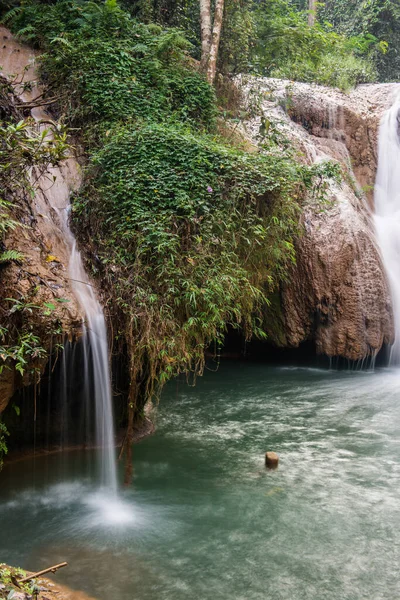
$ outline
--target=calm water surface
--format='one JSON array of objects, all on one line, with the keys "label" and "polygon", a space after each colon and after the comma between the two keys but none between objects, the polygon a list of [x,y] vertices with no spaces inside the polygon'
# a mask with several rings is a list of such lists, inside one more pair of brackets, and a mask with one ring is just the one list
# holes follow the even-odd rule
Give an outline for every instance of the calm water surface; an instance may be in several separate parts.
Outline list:
[{"label": "calm water surface", "polygon": [[[90,455],[76,452],[20,462],[5,468],[0,476],[0,560],[37,570],[66,559],[71,564],[57,575],[56,580],[84,590],[102,600],[381,600],[396,600],[400,595],[400,370],[385,370],[375,373],[354,373],[234,364],[206,374],[193,389],[174,381],[162,398],[157,417],[157,433],[134,447],[135,478],[131,489],[122,491],[119,500],[97,490],[91,474]],[[279,471],[266,473],[262,459],[266,450],[276,450],[281,458]]]}]

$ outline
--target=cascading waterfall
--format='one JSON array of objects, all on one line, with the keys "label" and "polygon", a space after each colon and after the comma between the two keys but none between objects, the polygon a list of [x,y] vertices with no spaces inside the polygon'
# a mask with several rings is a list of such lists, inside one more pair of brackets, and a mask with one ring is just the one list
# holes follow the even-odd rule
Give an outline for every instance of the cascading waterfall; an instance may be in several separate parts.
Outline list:
[{"label": "cascading waterfall", "polygon": [[84,376],[85,396],[89,393],[89,380],[93,377],[94,391],[96,444],[99,448],[99,464],[102,486],[115,493],[117,489],[114,424],[113,419],[112,401],[106,325],[103,311],[84,268],[81,255],[77,248],[76,240],[69,226],[69,218],[70,206],[69,199],[65,197],[64,204],[52,205],[58,215],[61,229],[65,240],[70,249],[69,273],[73,290],[86,316],[86,321],[83,327],[84,361]]},{"label": "cascading waterfall", "polygon": [[[112,492],[117,492],[115,445],[106,325],[102,308],[86,273],[69,224],[70,203],[69,198],[72,180],[78,179],[79,168],[75,160],[71,157],[60,167],[49,168],[48,172],[38,180],[40,192],[35,199],[36,211],[53,226],[51,233],[66,250],[69,257],[69,273],[71,280],[71,286],[86,318],[82,343],[84,344],[83,360],[85,397],[89,397],[92,391],[94,396],[96,429],[96,444],[99,448],[99,457],[102,485]],[[35,55],[26,47],[19,44],[7,29],[0,27],[3,39],[7,41],[2,48],[2,73],[14,80],[16,73],[23,83],[29,81],[29,86],[21,86],[20,98],[26,102],[32,102],[44,92],[38,83],[35,65]],[[67,445],[69,437],[68,424],[68,386],[74,359],[70,346],[67,342],[62,360],[63,370],[60,390],[61,394],[63,425],[61,445]],[[39,106],[31,109],[31,114],[42,130],[47,130],[48,137],[52,135],[48,128],[49,116],[43,108]],[[86,422],[90,416],[87,412]],[[54,220],[54,212],[58,218]]]},{"label": "cascading waterfall", "polygon": [[375,223],[378,240],[381,250],[383,261],[389,280],[392,297],[395,331],[395,340],[391,349],[390,360],[391,365],[400,364],[400,91],[392,106],[385,114],[381,122],[379,133],[378,154],[378,166],[374,193],[375,207]]},{"label": "cascading waterfall", "polygon": [[94,385],[96,433],[96,442],[100,450],[100,457],[101,480],[103,485],[110,490],[116,492],[117,486],[114,425],[113,419],[111,385],[110,378],[108,356],[108,347],[106,325],[103,311],[84,269],[81,256],[76,246],[76,240],[73,238],[69,270],[74,290],[86,316],[83,339],[85,359],[84,370],[85,386],[91,375],[90,368],[91,366]]}]

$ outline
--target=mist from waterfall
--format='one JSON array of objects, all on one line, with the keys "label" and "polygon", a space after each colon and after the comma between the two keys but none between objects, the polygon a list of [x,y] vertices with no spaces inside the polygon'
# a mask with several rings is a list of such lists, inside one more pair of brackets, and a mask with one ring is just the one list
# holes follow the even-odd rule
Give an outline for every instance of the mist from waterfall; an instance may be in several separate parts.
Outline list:
[{"label": "mist from waterfall", "polygon": [[384,264],[389,280],[392,297],[395,331],[395,340],[390,352],[390,365],[400,365],[400,91],[392,106],[385,114],[381,122],[379,133],[378,152],[378,166],[374,192],[375,210],[375,226]]}]

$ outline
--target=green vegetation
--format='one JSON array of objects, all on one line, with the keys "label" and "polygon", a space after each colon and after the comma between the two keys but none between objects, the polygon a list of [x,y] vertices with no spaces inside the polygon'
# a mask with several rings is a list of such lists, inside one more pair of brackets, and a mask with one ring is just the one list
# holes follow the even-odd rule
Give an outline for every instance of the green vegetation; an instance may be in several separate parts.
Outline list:
[{"label": "green vegetation", "polygon": [[181,371],[202,369],[205,348],[213,340],[222,343],[227,324],[243,327],[249,338],[253,332],[262,336],[257,319],[269,289],[273,289],[285,275],[287,266],[294,260],[292,238],[297,228],[298,200],[301,193],[302,179],[301,169],[286,158],[264,155],[249,155],[214,140],[208,135],[201,136],[179,127],[166,127],[160,124],[137,123],[135,127],[119,127],[94,156],[86,187],[74,206],[83,230],[90,233],[107,279],[113,284],[121,314],[118,322],[124,322],[131,347],[134,380],[141,380],[146,369],[146,397],[154,391],[154,386]]},{"label": "green vegetation", "polygon": [[[340,87],[346,89],[358,83],[374,81],[378,78],[388,80],[387,65],[391,65],[391,78],[399,78],[399,65],[397,61],[399,9],[398,0],[349,0],[333,0],[318,4],[317,21],[313,27],[308,24],[308,0],[263,0],[257,3],[253,0],[226,0],[224,20],[219,57],[219,70],[225,74],[245,72],[281,77]],[[141,18],[179,27],[185,31],[193,45],[193,56],[200,58],[200,32],[198,22],[198,0],[125,0],[124,4],[133,14]]]},{"label": "green vegetation", "polygon": [[188,54],[189,45],[180,32],[137,22],[110,0],[102,4],[66,0],[46,6],[30,3],[11,13],[9,20],[20,36],[43,49],[41,76],[58,98],[56,108],[73,128],[82,127],[82,139],[90,159],[83,188],[74,201],[74,221],[80,237],[96,256],[95,266],[119,329],[116,333],[122,346],[129,348],[131,388],[129,402],[130,412],[139,411],[148,397],[152,397],[169,378],[181,372],[201,373],[204,363],[204,352],[211,342],[222,343],[227,326],[241,327],[247,337],[266,335],[259,324],[270,293],[278,287],[294,260],[293,238],[297,231],[299,207],[306,188],[313,186],[313,173],[267,139],[263,153],[247,153],[217,134],[218,113],[214,91],[194,69]]},{"label": "green vegetation", "polygon": [[[25,583],[19,584],[17,580],[26,577],[26,572],[19,568],[9,567],[3,563],[0,563],[0,583],[4,586],[0,591],[0,598],[6,600],[11,600],[16,597],[18,597],[18,593],[34,600],[38,598],[40,593],[40,588],[37,584],[37,580],[33,580]],[[1,430],[1,422],[0,424],[0,432]]]},{"label": "green vegetation", "polygon": [[380,81],[398,81],[400,77],[400,54],[399,50],[400,42],[400,0],[326,0],[319,8],[320,19],[329,21],[337,31],[347,36],[357,36],[369,39],[373,36],[387,46],[387,52],[377,52],[374,62],[377,68]]},{"label": "green vegetation", "polygon": [[[303,0],[264,0],[257,2],[250,0],[226,0],[218,64],[219,69],[223,74],[252,73],[318,83],[347,89],[358,83],[399,77],[400,64],[397,53],[399,8],[398,0],[345,1],[341,0],[318,4],[317,21],[312,27],[307,22],[307,3]],[[123,63],[123,47],[118,47],[129,31],[137,37],[136,44],[130,44],[131,77],[139,76],[138,80],[125,81],[125,104],[139,99],[138,111],[146,109],[140,100],[141,84],[147,89],[148,84],[167,90],[180,82],[181,71],[165,69],[167,60],[175,57],[175,67],[181,63],[182,51],[187,51],[196,59],[200,58],[199,0],[124,0],[123,5],[138,21],[131,19],[111,1],[100,11],[98,3],[82,0],[41,4],[36,0],[25,0],[22,13],[18,6],[11,13],[14,24],[26,40],[44,48],[50,43],[67,45],[71,34],[79,32],[83,40],[74,39],[75,54],[68,54],[69,65],[78,66],[85,60],[83,54],[87,43],[89,53],[93,59],[90,43],[100,42],[99,55],[109,50],[111,54],[109,65]],[[116,49],[107,47],[111,28],[118,43]],[[137,62],[151,58],[147,71],[137,68]],[[159,109],[154,95],[155,105],[148,104],[148,109]],[[122,86],[117,84],[114,91],[123,92]],[[9,6],[20,4],[15,0],[9,0]],[[157,82],[157,75],[162,73],[163,82]],[[88,82],[75,82],[85,86]],[[119,95],[114,101],[121,102]]]},{"label": "green vegetation", "polygon": [[[306,191],[313,189],[319,200],[324,189],[323,177],[337,177],[338,168],[326,165],[314,170],[300,165],[287,144],[285,151],[272,132],[265,135],[261,151],[246,152],[230,133],[231,123],[222,123],[214,91],[198,71],[190,55],[198,53],[198,32],[191,24],[193,5],[186,4],[180,17],[171,15],[169,20],[189,32],[191,44],[179,29],[165,29],[159,24],[139,22],[112,0],[103,3],[66,0],[44,4],[30,0],[10,12],[6,20],[22,39],[42,49],[41,77],[54,101],[53,110],[78,134],[87,159],[84,185],[73,201],[73,221],[77,232],[92,257],[91,267],[101,283],[114,323],[119,323],[114,335],[129,357],[130,390],[128,405],[130,436],[133,417],[169,378],[180,373],[202,373],[205,349],[211,344],[221,345],[228,327],[241,328],[247,338],[268,336],[263,326],[268,305],[295,259],[293,241],[298,232],[298,215]],[[322,24],[307,25],[306,15],[286,0],[266,0],[260,5],[228,3],[219,65],[230,71],[238,69],[347,87],[374,78],[373,56],[385,47],[372,35],[347,38]],[[155,16],[150,4],[129,5],[131,12],[148,21]],[[234,39],[240,51],[235,56]],[[256,31],[256,43],[249,41]]]},{"label": "green vegetation", "polygon": [[[12,247],[13,237],[18,229],[27,226],[23,224],[29,211],[29,202],[34,196],[38,180],[50,165],[56,165],[65,157],[67,148],[66,133],[62,128],[56,129],[50,137],[48,129],[40,129],[32,119],[24,119],[15,107],[14,97],[15,87],[19,84],[12,84],[0,77],[0,236],[0,269],[5,269],[11,262],[23,266],[24,256]],[[35,314],[42,313],[49,307],[35,305],[35,290],[34,287],[26,298],[6,298],[0,309],[0,373],[11,366],[22,375],[33,375],[35,379],[38,370],[37,363],[46,355],[42,338],[55,332],[58,324],[52,322],[50,331],[39,331]],[[0,454],[2,447],[4,437],[0,437]]]},{"label": "green vegetation", "polygon": [[[22,119],[18,122],[5,112],[1,113],[1,104],[0,107],[0,187],[1,191],[0,202],[0,234],[2,238],[0,249],[0,265],[23,260],[23,256],[11,248],[7,249],[4,245],[7,233],[21,226],[20,221],[16,219],[18,208],[23,202],[24,195],[34,195],[34,186],[28,175],[28,169],[33,166],[37,166],[39,172],[46,170],[50,164],[56,164],[64,157],[66,146],[66,133],[58,133],[55,139],[51,140],[47,139],[48,130],[39,131],[31,119]],[[13,91],[12,86],[0,79],[0,98]]]},{"label": "green vegetation", "polygon": [[373,36],[361,35],[350,37],[337,33],[326,23],[316,23],[313,27],[307,24],[305,12],[298,11],[286,0],[264,0],[255,12],[256,32],[256,42],[253,54],[254,67],[264,75],[308,82],[316,82],[323,85],[336,86],[345,90],[359,83],[377,80],[377,75],[373,60],[377,54],[385,51],[386,47]]},{"label": "green vegetation", "polygon": [[121,120],[134,117],[150,118],[154,120],[190,121],[198,127],[212,122],[215,115],[215,99],[213,90],[191,66],[187,52],[190,45],[178,30],[163,30],[157,25],[148,26],[134,21],[111,0],[102,5],[94,3],[73,0],[44,6],[36,3],[30,3],[22,9],[16,9],[10,13],[8,18],[24,40],[49,51],[44,56],[42,72],[44,76],[59,93],[62,110],[75,125],[87,125],[89,121],[99,122]]}]

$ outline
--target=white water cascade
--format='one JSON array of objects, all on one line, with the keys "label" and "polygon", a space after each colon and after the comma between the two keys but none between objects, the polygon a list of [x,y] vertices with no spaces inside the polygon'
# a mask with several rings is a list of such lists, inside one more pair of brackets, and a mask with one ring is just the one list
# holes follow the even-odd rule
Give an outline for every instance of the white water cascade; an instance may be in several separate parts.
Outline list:
[{"label": "white water cascade", "polygon": [[89,381],[91,365],[94,383],[96,434],[96,443],[99,447],[99,455],[102,485],[111,491],[116,492],[117,486],[114,424],[113,420],[112,399],[108,353],[108,346],[106,325],[103,311],[99,302],[84,270],[81,256],[76,246],[76,239],[73,240],[69,269],[75,293],[86,315],[86,321],[84,328],[83,344],[85,344],[84,352],[86,357],[84,368],[85,381]]},{"label": "white water cascade", "polygon": [[390,365],[400,365],[400,359],[400,91],[392,106],[385,114],[381,122],[379,133],[378,154],[378,166],[374,192],[375,208],[375,223],[378,240],[381,250],[383,261],[389,280],[392,297],[395,331],[395,340],[391,349],[390,360]]},{"label": "white water cascade", "polygon": [[[84,360],[84,384],[86,396],[94,395],[96,445],[98,449],[102,486],[115,495],[117,488],[115,444],[110,375],[106,326],[102,308],[84,268],[81,256],[77,248],[75,238],[69,226],[70,200],[70,193],[80,178],[78,165],[74,158],[70,157],[59,167],[49,168],[48,172],[38,180],[38,190],[32,206],[38,218],[47,223],[47,241],[52,247],[53,241],[57,248],[63,252],[64,264],[68,263],[69,275],[72,289],[85,317],[83,328]],[[20,45],[6,28],[0,26],[0,33],[4,42],[1,52],[2,74],[14,82],[16,74],[21,82],[20,98],[25,102],[31,102],[42,95],[43,91],[37,80],[35,54],[26,46]],[[72,357],[67,344],[62,361],[63,367],[61,386],[61,393],[67,402],[68,379],[71,375],[70,368]],[[49,116],[43,107],[32,108],[31,114],[42,130],[46,129],[50,138],[52,134],[48,126]],[[65,418],[63,442],[68,444],[67,404],[64,411]],[[21,84],[29,82],[27,86]]]},{"label": "white water cascade", "polygon": [[[59,226],[65,243],[69,250],[69,263],[68,267],[72,289],[86,317],[83,327],[84,381],[85,395],[90,395],[90,387],[89,382],[93,381],[94,402],[95,410],[95,441],[98,451],[102,486],[115,493],[117,489],[115,442],[109,362],[108,357],[108,346],[106,325],[103,311],[92,285],[84,268],[81,255],[77,247],[76,240],[70,228],[69,223],[70,204],[68,187],[63,185],[63,174],[61,169],[54,169],[54,174],[58,181],[58,186],[50,187],[46,192],[46,197],[49,203],[58,216]],[[64,379],[68,376],[65,364]]]}]

